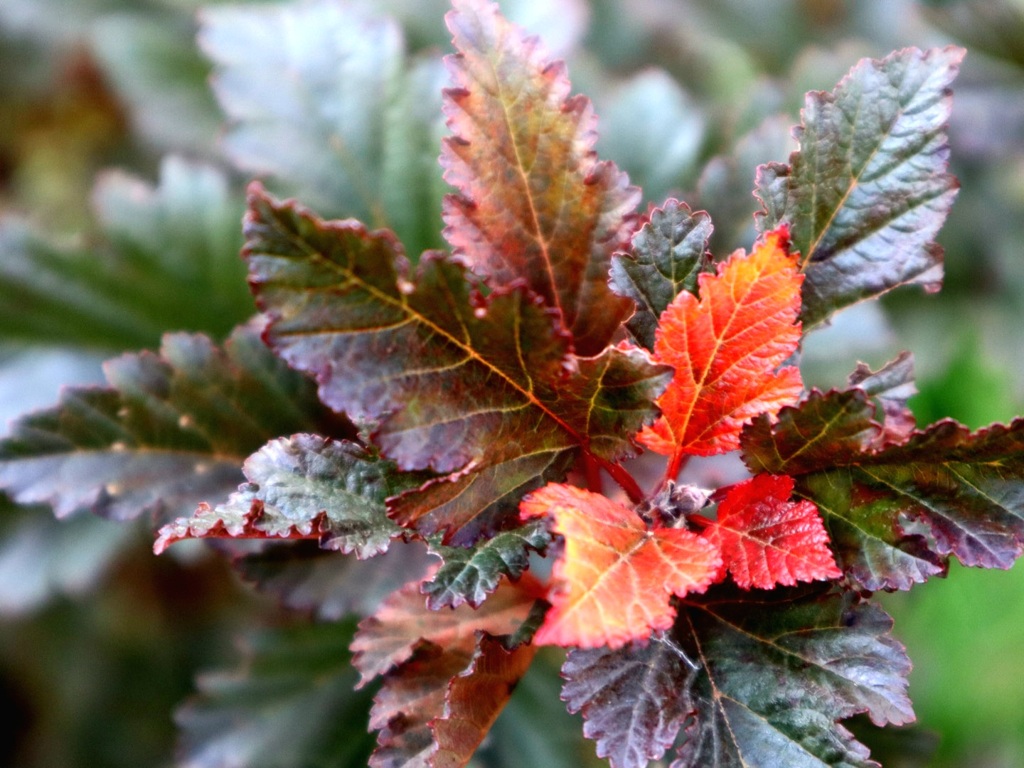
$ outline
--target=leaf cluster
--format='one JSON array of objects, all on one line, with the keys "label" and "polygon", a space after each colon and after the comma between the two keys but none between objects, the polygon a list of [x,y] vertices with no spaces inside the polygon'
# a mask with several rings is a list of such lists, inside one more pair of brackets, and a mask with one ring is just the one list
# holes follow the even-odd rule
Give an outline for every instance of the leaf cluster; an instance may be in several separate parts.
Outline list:
[{"label": "leaf cluster", "polygon": [[[237,170],[264,178],[249,185],[243,209],[220,170],[176,159],[166,160],[155,188],[124,176],[106,176],[95,192],[98,239],[82,252],[19,225],[1,227],[0,324],[26,341],[63,334],[82,344],[117,349],[151,345],[177,318],[179,290],[196,304],[187,332],[164,334],[157,352],[124,353],[105,364],[106,385],[69,387],[55,406],[20,418],[0,443],[0,486],[17,504],[45,504],[74,526],[94,515],[120,522],[146,517],[157,529],[154,551],[176,553],[187,539],[208,539],[254,587],[318,621],[251,636],[241,673],[208,676],[178,716],[186,764],[464,766],[488,750],[488,735],[529,669],[551,671],[545,645],[566,646],[561,697],[613,768],[760,764],[873,766],[871,752],[844,722],[861,715],[875,727],[912,723],[907,657],[871,592],[904,589],[947,572],[951,557],[966,565],[1008,569],[1024,549],[1024,419],[975,431],[948,419],[918,430],[906,401],[915,388],[909,353],[876,370],[860,364],[842,388],[805,388],[799,368],[806,337],[845,309],[905,285],[940,286],[944,259],[935,239],[958,192],[949,164],[950,89],[964,56],[961,48],[908,49],[858,63],[832,90],[807,93],[789,160],[758,164],[753,186],[759,209],[747,250],[718,249],[734,219],[718,220],[670,196],[642,210],[643,193],[618,165],[599,158],[595,105],[571,89],[565,65],[485,0],[455,0],[446,20],[455,52],[443,62],[408,45],[398,22],[334,3],[204,9],[198,34],[228,126],[222,147]],[[698,202],[731,193],[730,160],[719,158],[701,181]],[[717,481],[704,459],[730,453],[741,459],[745,480]],[[240,247],[257,316],[245,321],[249,307],[235,255]],[[653,76],[635,82],[636,93],[666,87]],[[117,289],[126,274],[138,291]]]}]

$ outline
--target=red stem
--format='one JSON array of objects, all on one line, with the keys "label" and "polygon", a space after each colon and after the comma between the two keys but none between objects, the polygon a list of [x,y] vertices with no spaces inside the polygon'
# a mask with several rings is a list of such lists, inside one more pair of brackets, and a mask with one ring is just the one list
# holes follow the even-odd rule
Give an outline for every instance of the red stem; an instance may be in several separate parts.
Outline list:
[{"label": "red stem", "polygon": [[596,458],[588,452],[584,452],[583,457],[584,460],[583,465],[588,490],[594,493],[603,494],[603,480],[601,474],[601,467]]},{"label": "red stem", "polygon": [[639,485],[630,473],[619,465],[602,458],[594,457],[588,452],[586,455],[590,456],[600,467],[604,469],[623,490],[627,495],[632,503],[637,504],[645,500],[645,495]]}]

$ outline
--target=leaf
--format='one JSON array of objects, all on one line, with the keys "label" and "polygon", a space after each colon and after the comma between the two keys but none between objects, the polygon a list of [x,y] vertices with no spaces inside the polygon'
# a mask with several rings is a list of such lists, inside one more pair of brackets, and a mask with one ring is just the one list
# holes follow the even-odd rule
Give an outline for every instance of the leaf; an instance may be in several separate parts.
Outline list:
[{"label": "leaf", "polygon": [[834,311],[906,284],[922,284],[929,290],[937,289],[942,277],[942,250],[933,240],[951,207],[959,184],[947,171],[949,150],[946,133],[951,101],[950,87],[965,53],[963,49],[950,47],[925,51],[909,48],[879,60],[864,60],[830,93],[812,92],[807,95],[797,136],[801,148],[790,156],[789,165],[769,164],[759,169],[756,193],[765,207],[757,222],[762,233],[788,223],[795,252],[799,250],[806,277],[801,318],[807,330],[825,321]]},{"label": "leaf", "polygon": [[598,494],[562,484],[550,484],[524,498],[520,508],[523,519],[553,517],[552,530],[565,538],[565,550],[552,569],[552,587],[547,599],[553,604],[534,638],[535,643],[589,648],[605,645],[613,649],[671,627],[675,615],[670,596],[704,591],[713,581],[722,563],[716,548],[688,530],[673,528],[648,529],[635,512]]},{"label": "leaf", "polygon": [[316,542],[294,542],[266,547],[263,551],[239,558],[233,564],[243,579],[255,585],[259,590],[275,597],[288,608],[311,613],[321,620],[337,620],[351,613],[367,616],[375,612],[383,600],[406,583],[423,578],[431,564],[423,543],[393,541],[387,552],[365,561],[321,549]]},{"label": "leaf", "polygon": [[431,768],[460,768],[468,763],[476,749],[488,734],[493,723],[504,707],[516,686],[531,664],[536,650],[534,646],[522,645],[510,650],[505,648],[500,640],[483,635],[479,638],[476,651],[469,667],[449,683],[443,715],[430,723],[436,745],[428,762]]},{"label": "leaf", "polygon": [[299,5],[203,8],[200,18],[200,46],[215,65],[214,91],[230,122],[224,141],[228,154],[242,170],[275,176],[289,192],[334,215],[351,216],[395,229],[402,241],[416,251],[439,244],[438,219],[443,185],[436,162],[436,149],[443,127],[439,99],[442,71],[438,61],[408,59],[401,31],[396,22],[355,6],[322,0]]},{"label": "leaf", "polygon": [[90,25],[91,38],[90,53],[96,56],[120,98],[130,110],[132,129],[156,148],[209,155],[215,145],[220,125],[220,114],[208,83],[210,68],[194,45],[194,23],[187,12],[140,14],[136,8],[134,12],[106,14]]},{"label": "leaf", "polygon": [[643,429],[637,440],[656,452],[672,456],[669,476],[683,455],[710,455],[736,449],[743,424],[759,414],[772,413],[797,399],[802,387],[799,371],[793,366],[774,371],[798,346],[801,326],[795,322],[799,307],[799,289],[802,279],[789,252],[785,230],[772,232],[747,256],[738,251],[718,267],[717,273],[698,276],[700,299],[685,290],[679,294],[661,316],[655,343],[655,360],[675,367],[675,374],[670,385],[657,401],[664,415],[651,427]]},{"label": "leaf", "polygon": [[59,522],[46,509],[34,508],[19,509],[0,494],[0,615],[11,621],[39,610],[58,595],[78,597],[97,588],[128,546],[136,541],[136,533],[131,526],[118,525],[92,516],[82,516]]},{"label": "leaf", "polygon": [[252,314],[252,303],[241,282],[245,272],[238,260],[240,201],[230,194],[226,177],[213,168],[170,157],[161,163],[159,184],[155,187],[125,174],[111,171],[101,176],[94,189],[93,199],[98,235],[88,246],[58,245],[12,218],[5,218],[0,225],[0,330],[6,338],[36,342],[84,345],[117,350],[156,345],[167,328],[206,331],[221,337]]},{"label": "leaf", "polygon": [[630,252],[613,256],[610,281],[613,291],[636,302],[637,309],[626,325],[634,338],[647,349],[654,350],[658,319],[680,292],[684,290],[696,295],[698,275],[711,269],[711,257],[706,248],[713,228],[709,216],[704,211],[692,212],[686,204],[669,198],[662,206],[651,211],[648,220],[633,238]]},{"label": "leaf", "polygon": [[916,426],[916,418],[906,403],[918,392],[914,383],[913,358],[912,353],[904,352],[875,372],[861,362],[848,380],[848,386],[859,388],[877,400],[881,409],[883,430],[879,438],[883,442],[902,442],[911,434]]},{"label": "leaf", "polygon": [[758,419],[744,435],[744,458],[752,469],[793,475],[797,481],[797,494],[814,502],[823,515],[842,566],[866,589],[903,589],[945,571],[945,557],[951,553],[966,565],[1007,569],[1024,549],[1024,507],[1017,487],[1024,472],[1024,421],[1018,420],[1007,426],[996,425],[975,433],[948,419],[911,435],[904,443],[877,445],[881,426],[872,419],[875,409],[862,391],[855,391],[813,394],[797,408],[782,410],[774,427]]},{"label": "leaf", "polygon": [[544,554],[551,539],[542,523],[535,522],[507,531],[501,532],[471,548],[463,547],[432,546],[429,551],[443,560],[431,579],[421,589],[428,598],[427,604],[432,611],[446,607],[455,608],[464,603],[477,608],[497,586],[504,575],[515,581],[528,568],[530,550]]},{"label": "leaf", "polygon": [[679,193],[692,175],[708,137],[707,119],[701,106],[680,83],[666,71],[649,65],[612,89],[605,99],[601,100],[595,95],[600,116],[600,133],[597,143],[598,151],[616,162],[629,176],[633,183],[642,188],[645,201],[660,201]]},{"label": "leaf", "polygon": [[472,269],[502,287],[522,280],[557,313],[563,327],[571,333],[576,353],[592,357],[603,350],[631,309],[628,301],[611,293],[607,280],[611,254],[624,248],[632,231],[632,214],[639,201],[639,191],[610,163],[598,161],[594,152],[595,120],[590,102],[581,96],[570,97],[564,63],[551,61],[535,38],[529,38],[499,15],[497,6],[484,0],[457,0],[446,18],[457,54],[447,59],[454,86],[445,92],[444,113],[453,135],[442,144],[443,177],[459,191],[444,201],[445,236],[456,255],[465,259]]},{"label": "leaf", "polygon": [[751,242],[756,238],[755,213],[759,208],[758,200],[751,192],[751,170],[763,164],[786,159],[797,145],[791,134],[791,117],[787,115],[771,115],[739,138],[725,153],[717,155],[707,162],[698,180],[696,194],[690,197],[691,206],[708,212],[715,225],[710,244],[711,253],[728,253]]},{"label": "leaf", "polygon": [[18,503],[50,503],[59,518],[88,510],[112,519],[126,520],[152,510],[169,517],[189,515],[204,498],[226,497],[244,479],[239,469],[244,458],[277,434],[342,426],[316,400],[314,388],[305,378],[283,366],[260,341],[256,328],[242,326],[221,349],[203,335],[167,334],[159,355],[148,352],[120,356],[104,365],[110,388],[73,388],[65,390],[57,407],[26,416],[15,424],[9,437],[0,442],[0,484]]},{"label": "leaf", "polygon": [[199,696],[190,700],[175,716],[182,733],[179,758],[183,764],[195,768],[221,768],[232,765],[254,768],[297,768],[314,765],[365,765],[373,740],[364,730],[370,705],[370,694],[351,691],[356,679],[347,648],[353,629],[353,622],[317,624],[302,624],[250,634],[243,650],[243,663],[237,671],[208,673],[199,678]]},{"label": "leaf", "polygon": [[691,671],[670,643],[653,641],[644,645],[630,644],[614,650],[603,648],[570,651],[561,670],[566,683],[561,694],[570,712],[582,712],[585,719],[584,735],[597,741],[597,754],[608,758],[612,768],[646,768],[650,760],[660,760],[671,746],[690,712],[690,701],[686,693]]},{"label": "leaf", "polygon": [[317,376],[321,400],[359,422],[375,422],[372,441],[403,470],[429,469],[439,473],[459,472],[441,492],[441,505],[451,501],[445,490],[464,497],[444,517],[417,524],[436,507],[429,504],[394,514],[398,522],[427,534],[444,529],[449,540],[476,517],[487,518],[490,505],[503,505],[512,514],[508,496],[555,465],[565,466],[565,454],[582,446],[606,462],[633,452],[629,436],[653,414],[653,400],[667,377],[665,369],[651,363],[645,351],[613,346],[594,359],[571,356],[567,338],[557,330],[552,313],[521,288],[495,289],[485,299],[468,282],[464,266],[437,253],[425,255],[415,275],[410,275],[400,247],[387,232],[370,233],[356,222],[323,222],[293,204],[276,204],[257,186],[250,191],[250,210],[245,222],[250,279],[260,306],[270,317],[266,339],[290,365]]},{"label": "leaf", "polygon": [[716,768],[784,764],[787,768],[872,767],[866,751],[838,721],[865,711],[876,725],[908,723],[914,717],[906,691],[910,663],[903,648],[889,636],[892,621],[881,609],[848,593],[825,593],[819,588],[779,589],[759,594],[760,599],[752,600],[750,594],[717,590],[700,601],[687,599],[675,632],[679,642],[697,665],[687,690],[694,711],[673,768]]},{"label": "leaf", "polygon": [[316,538],[323,548],[356,554],[362,560],[386,551],[392,539],[403,535],[404,531],[387,517],[384,499],[423,481],[421,476],[397,472],[394,464],[384,460],[362,446],[348,441],[337,441],[309,434],[297,434],[290,437],[273,440],[247,459],[241,468],[248,481],[224,503],[212,508],[204,502],[190,518],[181,518],[161,528],[154,550],[158,555],[174,542],[190,538],[226,537],[235,538]]},{"label": "leaf", "polygon": [[795,484],[789,476],[761,474],[734,486],[719,505],[717,520],[709,525],[703,535],[721,550],[724,565],[741,588],[771,589],[779,585],[790,586],[799,582],[840,578],[842,575],[829,548],[829,539],[815,505],[805,500],[795,502],[789,501]]},{"label": "leaf", "polygon": [[429,765],[430,756],[436,748],[431,724],[444,710],[446,697],[451,681],[468,668],[473,648],[445,649],[433,643],[423,642],[415,647],[410,658],[388,674],[375,698],[370,718],[370,728],[379,731],[377,739],[378,745],[369,762],[370,768],[398,768]]},{"label": "leaf", "polygon": [[[479,750],[479,761],[494,768],[518,768],[525,765],[549,768],[606,768],[607,762],[597,757],[592,744],[584,739],[579,718],[570,715],[559,699],[559,690],[562,683],[558,671],[561,660],[558,655],[541,652],[536,655],[529,670],[517,686],[509,702],[492,728],[488,738]],[[523,733],[543,733],[545,738],[523,739]]]},{"label": "leaf", "polygon": [[409,660],[421,640],[430,642],[449,652],[460,649],[469,656],[475,646],[475,632],[483,631],[495,636],[513,634],[528,618],[535,602],[542,596],[543,590],[534,578],[526,574],[517,582],[503,581],[490,597],[475,609],[465,604],[451,610],[435,611],[429,610],[416,582],[408,584],[385,601],[375,615],[362,621],[351,647],[354,654],[353,663],[361,675],[360,686]]}]

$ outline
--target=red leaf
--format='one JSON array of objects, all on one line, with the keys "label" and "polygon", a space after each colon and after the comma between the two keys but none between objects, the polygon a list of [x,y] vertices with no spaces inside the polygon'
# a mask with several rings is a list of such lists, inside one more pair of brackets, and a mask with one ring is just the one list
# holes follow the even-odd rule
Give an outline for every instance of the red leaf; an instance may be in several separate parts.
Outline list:
[{"label": "red leaf", "polygon": [[632,309],[632,301],[613,294],[607,280],[612,253],[627,248],[640,193],[612,163],[599,162],[594,151],[595,119],[590,102],[582,96],[569,97],[570,87],[563,63],[550,61],[535,38],[530,38],[498,13],[497,5],[481,0],[460,0],[447,18],[457,53],[447,59],[455,87],[445,91],[445,114],[453,135],[444,142],[441,158],[445,179],[460,191],[444,200],[445,236],[456,254],[499,286],[522,280],[560,314],[565,328],[573,334],[575,351],[585,358],[600,353]]},{"label": "red leaf", "polygon": [[637,513],[600,495],[563,484],[550,484],[528,495],[519,506],[522,519],[550,516],[554,519],[553,531],[565,537],[565,550],[554,566],[549,600],[552,605],[534,639],[534,643],[586,647],[620,647],[630,641],[647,639],[652,632],[670,628],[676,615],[669,598],[706,590],[720,570],[721,559],[715,546],[688,530],[671,528],[648,529]]},{"label": "red leaf", "polygon": [[761,474],[732,488],[719,506],[718,519],[705,530],[704,537],[720,549],[725,566],[740,587],[770,589],[778,585],[792,585],[800,581],[805,582],[838,578],[842,575],[829,548],[829,538],[816,506],[810,501],[790,501],[795,482],[790,476]]},{"label": "red leaf", "polygon": [[426,599],[420,591],[420,581],[413,582],[396,591],[383,603],[374,615],[362,621],[351,645],[353,664],[361,675],[360,686],[409,660],[423,640],[434,643],[448,652],[462,651],[469,658],[475,646],[477,632],[482,631],[494,635],[513,634],[528,617],[535,601],[542,596],[541,585],[528,573],[524,573],[517,582],[503,580],[496,590],[476,610],[466,603],[453,610],[432,611],[428,609]]},{"label": "red leaf", "polygon": [[661,316],[655,342],[655,360],[675,367],[675,377],[657,402],[664,414],[655,424],[638,434],[639,441],[654,451],[672,456],[671,477],[683,455],[712,455],[738,448],[742,425],[761,413],[775,414],[782,406],[795,402],[803,388],[799,372],[794,366],[774,371],[797,348],[801,329],[796,319],[800,309],[800,288],[804,277],[797,271],[796,258],[787,252],[788,236],[785,227],[769,233],[748,257],[738,250],[713,274],[699,275],[699,300],[686,290],[679,294]]}]

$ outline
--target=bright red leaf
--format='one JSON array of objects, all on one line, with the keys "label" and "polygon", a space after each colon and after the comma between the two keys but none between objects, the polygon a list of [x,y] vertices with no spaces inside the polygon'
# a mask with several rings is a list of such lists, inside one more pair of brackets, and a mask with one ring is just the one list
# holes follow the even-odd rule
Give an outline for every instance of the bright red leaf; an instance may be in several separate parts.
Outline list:
[{"label": "bright red leaf", "polygon": [[721,551],[724,565],[740,587],[770,589],[778,585],[791,585],[801,582],[838,578],[842,575],[829,548],[829,538],[816,506],[807,500],[790,501],[795,482],[790,476],[761,474],[732,488],[718,507],[718,520],[707,528],[703,535]]},{"label": "bright red leaf", "polygon": [[689,530],[672,528],[649,529],[634,511],[602,496],[565,484],[550,484],[528,495],[519,506],[522,519],[550,516],[554,519],[553,531],[565,537],[565,550],[554,566],[552,576],[553,586],[548,597],[552,605],[534,639],[535,644],[618,648],[630,641],[647,639],[652,632],[671,628],[675,615],[670,596],[704,591],[718,575],[722,561],[716,547]]},{"label": "bright red leaf", "polygon": [[737,448],[743,424],[761,413],[775,414],[782,406],[795,402],[803,388],[799,372],[794,366],[775,370],[798,347],[801,325],[796,321],[800,308],[800,289],[804,278],[798,271],[795,256],[788,252],[788,232],[784,227],[769,233],[748,256],[738,250],[713,273],[699,275],[699,298],[682,290],[661,316],[655,342],[655,359],[676,368],[673,381],[657,401],[664,415],[653,425],[637,435],[640,442],[654,451],[674,457],[669,470],[673,476],[683,455],[712,455]]}]

